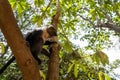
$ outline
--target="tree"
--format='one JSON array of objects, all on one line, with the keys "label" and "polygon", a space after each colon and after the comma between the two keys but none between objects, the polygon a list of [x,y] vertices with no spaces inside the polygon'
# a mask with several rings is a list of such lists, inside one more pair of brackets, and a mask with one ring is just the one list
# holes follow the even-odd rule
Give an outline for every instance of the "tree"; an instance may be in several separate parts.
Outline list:
[{"label": "tree", "polygon": [[[23,75],[23,79],[26,80],[30,80],[34,79],[36,80],[40,80],[40,76],[39,71],[37,67],[37,64],[35,64],[35,61],[30,53],[30,51],[26,44],[26,43],[22,35],[22,34],[19,29],[16,21],[12,12],[10,5],[7,0],[1,0],[0,3],[0,5],[3,7],[0,7],[0,13],[1,11],[0,18],[0,27],[4,35],[7,40],[7,41],[11,48],[16,59],[19,66],[21,70]],[[15,32],[17,34],[14,34]],[[14,38],[13,36],[14,35]]]}]

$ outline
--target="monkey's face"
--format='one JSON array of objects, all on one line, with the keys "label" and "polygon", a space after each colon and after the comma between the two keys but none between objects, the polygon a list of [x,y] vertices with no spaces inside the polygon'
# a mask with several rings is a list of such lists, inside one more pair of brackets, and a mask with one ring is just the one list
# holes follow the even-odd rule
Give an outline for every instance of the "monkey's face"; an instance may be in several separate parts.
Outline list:
[{"label": "monkey's face", "polygon": [[50,36],[46,29],[44,31],[43,29],[42,37],[44,42],[48,40],[49,37],[50,39]]},{"label": "monkey's face", "polygon": [[44,43],[46,42],[46,41],[51,43],[52,42],[57,42],[58,41],[56,29],[55,31],[54,27],[48,27],[48,28],[41,30],[43,31],[42,36]]}]

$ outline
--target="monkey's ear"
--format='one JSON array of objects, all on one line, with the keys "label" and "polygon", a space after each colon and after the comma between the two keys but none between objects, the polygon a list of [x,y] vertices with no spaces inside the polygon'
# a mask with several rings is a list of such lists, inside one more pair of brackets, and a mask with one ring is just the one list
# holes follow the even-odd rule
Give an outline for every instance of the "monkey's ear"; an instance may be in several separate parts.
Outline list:
[{"label": "monkey's ear", "polygon": [[57,36],[57,32],[55,28],[53,27],[49,27],[48,26],[47,31],[50,36]]}]

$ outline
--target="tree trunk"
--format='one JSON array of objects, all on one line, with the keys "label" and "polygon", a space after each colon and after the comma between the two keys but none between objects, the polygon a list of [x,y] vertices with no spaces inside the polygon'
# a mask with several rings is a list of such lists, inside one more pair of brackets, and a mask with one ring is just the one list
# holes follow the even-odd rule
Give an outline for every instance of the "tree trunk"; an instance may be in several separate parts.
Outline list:
[{"label": "tree trunk", "polygon": [[23,78],[25,80],[41,80],[38,67],[33,57],[32,56],[32,55],[29,48],[27,47],[26,42],[19,28],[15,19],[10,5],[8,1],[9,0],[0,0],[0,26],[1,30],[3,33],[7,41],[7,42],[9,45],[16,59],[18,65],[22,72]]},{"label": "tree trunk", "polygon": [[58,44],[52,44],[50,47],[53,49],[51,50],[52,52],[50,56],[49,62],[48,65],[48,69],[47,76],[46,80],[59,80],[59,54],[58,54],[60,49],[60,45]]}]

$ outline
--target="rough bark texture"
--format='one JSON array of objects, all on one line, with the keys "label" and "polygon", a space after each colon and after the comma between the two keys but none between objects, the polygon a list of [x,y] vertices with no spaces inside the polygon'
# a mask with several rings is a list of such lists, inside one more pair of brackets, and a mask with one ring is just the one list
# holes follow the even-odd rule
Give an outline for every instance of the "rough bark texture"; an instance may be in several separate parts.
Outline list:
[{"label": "rough bark texture", "polygon": [[22,37],[22,33],[21,33],[19,28],[18,27],[17,23],[15,19],[10,5],[8,1],[9,0],[0,0],[0,26],[1,30],[3,33],[7,41],[7,42],[9,45],[15,57],[19,67],[21,69],[23,77],[24,80],[41,80],[40,77],[39,70],[35,61],[30,52],[29,48],[27,46],[23,36]]},{"label": "rough bark texture", "polygon": [[60,49],[60,45],[58,44],[53,44],[51,46],[52,48],[52,52],[49,60],[48,67],[48,71],[46,80],[59,80],[59,54],[58,54]]},{"label": "rough bark texture", "polygon": [[[52,48],[51,52],[52,50],[50,57],[48,65],[48,70],[46,80],[59,80],[59,57],[60,45],[57,43],[50,45],[50,48]],[[57,11],[55,15],[53,16],[51,25],[53,25],[53,26],[56,30],[57,32],[57,25],[59,21],[60,11],[60,4],[59,0],[57,0]]]}]

